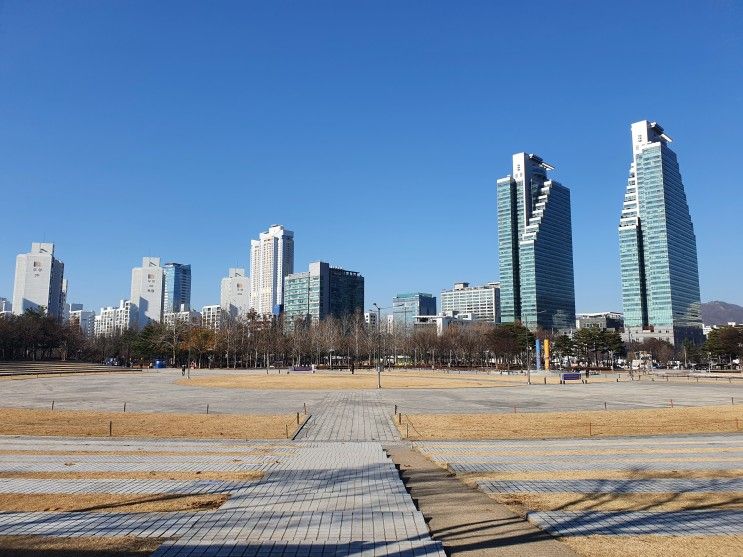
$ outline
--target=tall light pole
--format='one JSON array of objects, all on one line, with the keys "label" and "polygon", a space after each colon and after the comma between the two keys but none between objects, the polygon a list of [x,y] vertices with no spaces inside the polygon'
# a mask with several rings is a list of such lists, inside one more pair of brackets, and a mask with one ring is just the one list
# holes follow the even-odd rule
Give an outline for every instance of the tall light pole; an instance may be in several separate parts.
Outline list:
[{"label": "tall light pole", "polygon": [[377,347],[378,351],[377,366],[377,377],[378,383],[377,388],[380,389],[381,387],[381,369],[382,367],[381,360],[381,309],[375,302],[373,305],[377,311],[378,346]]}]

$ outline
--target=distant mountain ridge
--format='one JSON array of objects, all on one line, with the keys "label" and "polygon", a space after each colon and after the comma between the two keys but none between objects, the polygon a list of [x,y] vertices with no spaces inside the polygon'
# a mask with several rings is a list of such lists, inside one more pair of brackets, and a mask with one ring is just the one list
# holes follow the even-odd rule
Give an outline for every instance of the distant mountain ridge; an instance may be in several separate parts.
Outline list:
[{"label": "distant mountain ridge", "polygon": [[701,308],[701,314],[704,325],[725,325],[729,322],[743,323],[743,307],[738,305],[720,301],[712,301],[702,303]]}]

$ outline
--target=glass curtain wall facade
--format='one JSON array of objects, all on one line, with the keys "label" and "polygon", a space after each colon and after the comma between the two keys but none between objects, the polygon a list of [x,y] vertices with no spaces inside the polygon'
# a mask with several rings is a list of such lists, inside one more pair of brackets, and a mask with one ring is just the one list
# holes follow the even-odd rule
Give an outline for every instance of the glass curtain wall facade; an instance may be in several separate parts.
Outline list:
[{"label": "glass curtain wall facade", "polygon": [[513,175],[497,180],[501,322],[521,322],[532,330],[538,328],[560,330],[573,329],[575,322],[575,307],[570,190],[559,183],[548,179],[546,171],[554,169],[535,154],[520,153],[513,155]]},{"label": "glass curtain wall facade", "polygon": [[291,330],[297,321],[308,322],[317,322],[329,316],[340,318],[363,311],[364,297],[364,277],[359,273],[329,266],[326,262],[315,262],[310,264],[308,272],[294,273],[287,276],[284,282],[284,316],[286,327]]},{"label": "glass curtain wall facade", "polygon": [[392,306],[393,312],[393,328],[397,330],[412,328],[416,316],[423,315],[433,316],[437,314],[436,305],[436,297],[426,293],[403,293],[396,296],[393,300]]},{"label": "glass curtain wall facade", "polygon": [[190,310],[191,284],[191,265],[176,263],[165,263],[164,268],[163,313],[170,313]]},{"label": "glass curtain wall facade", "polygon": [[701,308],[696,241],[684,188],[676,155],[668,145],[672,140],[656,122],[640,121],[632,125],[633,157],[619,226],[620,260],[625,327],[628,335],[657,336],[676,344],[687,338],[698,343],[702,340]]}]

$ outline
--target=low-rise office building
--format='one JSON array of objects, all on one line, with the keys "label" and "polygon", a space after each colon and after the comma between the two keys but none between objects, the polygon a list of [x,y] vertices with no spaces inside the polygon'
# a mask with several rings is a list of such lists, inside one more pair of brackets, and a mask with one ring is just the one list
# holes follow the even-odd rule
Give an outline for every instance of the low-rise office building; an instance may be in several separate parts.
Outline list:
[{"label": "low-rise office building", "polygon": [[421,315],[415,316],[415,320],[413,325],[414,329],[418,330],[426,328],[435,328],[437,335],[442,336],[447,329],[452,325],[459,326],[467,326],[476,322],[473,315],[469,313],[443,312],[437,315]]},{"label": "low-rise office building", "polygon": [[624,326],[624,321],[623,314],[619,312],[601,312],[597,313],[581,313],[576,315],[576,329],[592,327],[612,331],[621,331]]}]

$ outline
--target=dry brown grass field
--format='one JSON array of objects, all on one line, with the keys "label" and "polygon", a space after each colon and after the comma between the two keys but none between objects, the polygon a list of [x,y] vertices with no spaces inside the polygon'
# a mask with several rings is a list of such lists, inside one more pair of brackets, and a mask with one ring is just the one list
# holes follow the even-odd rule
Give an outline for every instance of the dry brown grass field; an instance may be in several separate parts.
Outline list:
[{"label": "dry brown grass field", "polygon": [[128,495],[104,493],[72,494],[66,493],[30,494],[14,493],[12,494],[0,494],[0,512],[132,512],[136,513],[157,512],[200,511],[219,508],[229,497],[224,494],[200,494],[194,495],[172,494],[146,494]]},{"label": "dry brown grass field", "polygon": [[170,471],[123,472],[115,471],[88,471],[82,472],[74,470],[74,460],[70,471],[33,472],[11,471],[0,471],[0,478],[51,479],[105,479],[136,480],[186,480],[190,481],[203,480],[236,481],[248,481],[262,478],[264,474],[259,471],[196,471],[192,472]]},{"label": "dry brown grass field", "polygon": [[78,555],[101,557],[146,557],[156,550],[165,540],[156,538],[139,538],[131,536],[110,537],[106,536],[94,536],[62,538],[30,535],[23,536],[0,536],[0,554],[4,557],[72,557]]},{"label": "dry brown grass field", "polygon": [[741,557],[743,545],[743,536],[667,536],[653,535],[631,536],[609,536],[594,535],[590,536],[573,536],[559,539],[567,544],[579,555],[587,557],[672,557],[710,556],[721,557]]},{"label": "dry brown grass field", "polygon": [[410,414],[394,421],[404,438],[415,440],[529,439],[610,436],[660,435],[683,433],[713,433],[741,431],[743,424],[743,405],[717,406],[607,411],[595,411],[481,414]]},{"label": "dry brown grass field", "polygon": [[114,437],[129,436],[156,438],[196,438],[271,439],[287,438],[287,430],[290,437],[297,429],[296,415],[221,415],[166,413],[119,413],[109,412],[0,408],[0,435],[73,436],[109,436],[109,430]]}]

